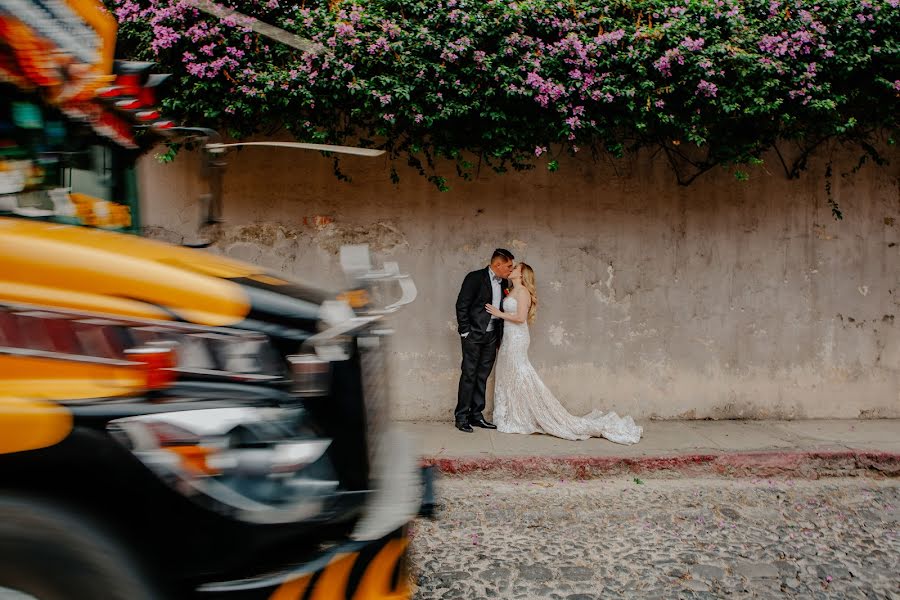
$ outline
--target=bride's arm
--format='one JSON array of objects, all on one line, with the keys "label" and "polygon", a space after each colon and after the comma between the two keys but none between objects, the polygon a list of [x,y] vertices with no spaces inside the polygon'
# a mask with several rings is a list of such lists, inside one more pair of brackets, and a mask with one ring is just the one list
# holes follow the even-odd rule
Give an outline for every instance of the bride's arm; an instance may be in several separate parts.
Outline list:
[{"label": "bride's arm", "polygon": [[509,313],[503,312],[490,304],[486,304],[486,309],[490,314],[513,323],[521,324],[526,322],[528,317],[528,312],[531,302],[530,294],[520,294],[516,297],[517,301],[517,311],[514,313]]}]

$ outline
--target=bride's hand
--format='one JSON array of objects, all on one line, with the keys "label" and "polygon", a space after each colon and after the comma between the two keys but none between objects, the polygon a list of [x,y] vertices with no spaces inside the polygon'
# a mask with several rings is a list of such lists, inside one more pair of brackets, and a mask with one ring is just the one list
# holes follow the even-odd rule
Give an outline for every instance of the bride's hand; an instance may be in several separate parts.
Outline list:
[{"label": "bride's hand", "polygon": [[485,306],[488,313],[489,313],[494,316],[501,317],[503,316],[503,312],[499,309],[491,304],[486,304]]}]

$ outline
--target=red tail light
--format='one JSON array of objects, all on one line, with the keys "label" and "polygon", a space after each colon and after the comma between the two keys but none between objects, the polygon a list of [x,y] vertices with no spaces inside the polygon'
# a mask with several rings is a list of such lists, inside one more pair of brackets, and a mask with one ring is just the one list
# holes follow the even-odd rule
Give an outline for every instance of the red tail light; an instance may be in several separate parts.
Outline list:
[{"label": "red tail light", "polygon": [[123,93],[123,88],[120,86],[112,86],[108,87],[97,89],[96,95],[101,98],[113,98],[121,96]]},{"label": "red tail light", "polygon": [[142,107],[142,103],[137,99],[127,99],[123,100],[116,101],[116,107],[120,109],[129,110],[137,109]]},{"label": "red tail light", "polygon": [[156,96],[153,88],[143,87],[139,91],[138,98],[144,106],[153,106],[156,102]]},{"label": "red tail light", "polygon": [[151,121],[159,119],[160,115],[159,111],[153,110],[149,110],[145,111],[141,111],[136,113],[137,119],[141,121]]},{"label": "red tail light", "polygon": [[156,390],[166,388],[175,381],[177,376],[174,370],[177,363],[174,348],[167,346],[146,346],[125,351],[128,360],[141,363],[146,375],[146,387],[150,390]]},{"label": "red tail light", "polygon": [[124,93],[135,96],[139,93],[142,86],[141,77],[139,74],[121,74],[116,77],[116,84],[122,87]]}]

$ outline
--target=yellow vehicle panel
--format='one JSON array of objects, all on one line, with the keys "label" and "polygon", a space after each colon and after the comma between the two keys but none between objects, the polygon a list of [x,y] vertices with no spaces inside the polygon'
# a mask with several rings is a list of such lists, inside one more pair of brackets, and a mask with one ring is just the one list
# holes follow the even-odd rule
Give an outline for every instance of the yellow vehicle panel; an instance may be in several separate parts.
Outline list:
[{"label": "yellow vehicle panel", "polygon": [[37,285],[6,281],[4,275],[0,273],[0,300],[37,306],[45,306],[71,310],[157,320],[171,320],[171,314],[148,303],[105,295],[101,293],[80,292],[51,285]]},{"label": "yellow vehicle panel", "polygon": [[240,285],[227,279],[264,275],[259,268],[238,261],[132,236],[72,226],[0,217],[0,301],[20,302],[147,318],[173,318],[173,314],[187,321],[210,326],[225,326],[240,322],[250,311],[249,300]]},{"label": "yellow vehicle panel", "polygon": [[138,393],[146,387],[146,377],[138,367],[125,365],[121,366],[55,358],[5,354],[0,356],[0,396],[27,398],[76,400],[118,397]]},{"label": "yellow vehicle panel", "polygon": [[70,412],[58,404],[37,399],[24,399],[4,396],[0,392],[0,454],[38,449],[55,445],[61,441],[71,432],[73,420]]},{"label": "yellow vehicle panel", "polygon": [[351,573],[359,556],[356,552],[336,555],[323,570],[316,574],[309,574],[289,580],[280,586],[269,596],[269,600],[329,600],[337,598],[352,598],[352,600],[408,600],[412,594],[406,573],[402,572],[395,585],[392,581],[395,569],[408,544],[408,538],[391,539],[366,566],[362,576],[354,590],[348,588]]}]

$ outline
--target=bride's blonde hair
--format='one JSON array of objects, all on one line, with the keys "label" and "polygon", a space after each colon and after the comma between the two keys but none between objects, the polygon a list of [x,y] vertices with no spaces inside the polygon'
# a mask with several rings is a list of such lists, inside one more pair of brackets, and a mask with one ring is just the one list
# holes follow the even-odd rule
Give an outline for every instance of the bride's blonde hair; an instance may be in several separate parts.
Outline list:
[{"label": "bride's blonde hair", "polygon": [[538,301],[536,293],[536,282],[533,269],[527,264],[521,261],[520,263],[522,274],[521,281],[522,285],[529,293],[531,298],[531,302],[528,313],[528,317],[527,319],[529,324],[534,323]]}]

